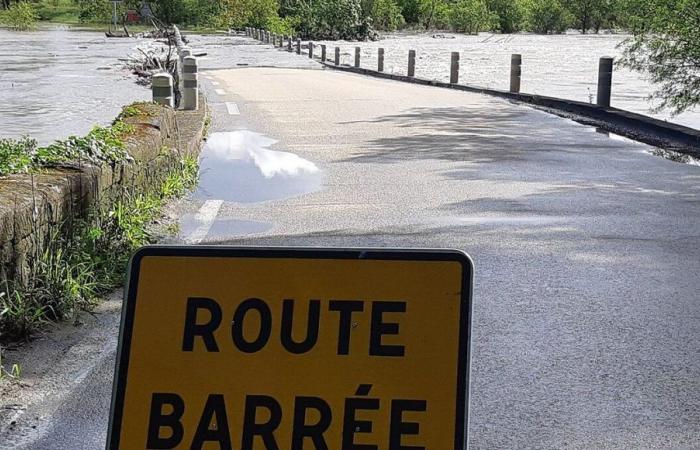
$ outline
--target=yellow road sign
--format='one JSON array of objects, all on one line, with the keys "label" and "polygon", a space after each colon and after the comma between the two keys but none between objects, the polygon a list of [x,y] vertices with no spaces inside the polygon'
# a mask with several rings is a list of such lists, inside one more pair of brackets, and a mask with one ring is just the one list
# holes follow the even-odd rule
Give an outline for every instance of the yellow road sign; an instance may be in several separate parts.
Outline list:
[{"label": "yellow road sign", "polygon": [[464,450],[467,423],[472,264],[464,253],[453,251],[310,249],[261,249],[218,247],[146,247],[134,255],[123,313],[107,449],[364,450]]}]

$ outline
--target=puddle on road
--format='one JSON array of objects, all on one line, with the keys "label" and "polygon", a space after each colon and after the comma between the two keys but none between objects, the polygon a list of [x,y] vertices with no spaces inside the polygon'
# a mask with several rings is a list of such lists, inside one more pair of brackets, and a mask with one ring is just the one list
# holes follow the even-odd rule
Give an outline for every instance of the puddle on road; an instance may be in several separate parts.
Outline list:
[{"label": "puddle on road", "polygon": [[293,197],[319,190],[322,186],[321,172],[315,164],[292,153],[272,150],[269,149],[276,141],[258,133],[243,130],[231,132],[213,133],[209,138],[202,152],[200,163],[200,183],[193,197],[199,199],[218,199],[230,202],[252,203]]},{"label": "puddle on road", "polygon": [[186,240],[196,236],[202,237],[206,241],[220,241],[244,235],[263,233],[272,228],[272,224],[267,222],[243,220],[227,217],[218,217],[222,202],[253,203],[290,198],[316,191],[322,188],[322,173],[314,163],[291,153],[269,149],[276,141],[258,133],[245,130],[239,131],[213,133],[207,141],[200,158],[200,181],[197,189],[192,195],[193,199],[206,200],[199,212],[183,216],[180,221],[180,236]]}]

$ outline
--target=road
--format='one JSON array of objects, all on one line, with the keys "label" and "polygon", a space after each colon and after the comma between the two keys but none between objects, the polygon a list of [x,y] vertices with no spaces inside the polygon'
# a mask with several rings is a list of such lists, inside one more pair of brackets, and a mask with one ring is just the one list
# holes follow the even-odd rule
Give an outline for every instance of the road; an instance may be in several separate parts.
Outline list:
[{"label": "road", "polygon": [[[700,230],[700,166],[677,163],[652,155],[648,146],[598,133],[591,128],[523,106],[480,95],[369,78],[326,70],[304,70],[287,66],[206,70],[203,79],[213,114],[213,133],[202,155],[201,185],[191,196],[170,206],[170,212],[181,218],[181,242],[256,245],[432,247],[463,249],[475,260],[473,347],[469,441],[472,449],[513,448],[700,448]],[[93,448],[105,439],[113,352],[68,393],[52,415],[41,422],[25,448]],[[303,58],[256,46],[263,58]]]}]

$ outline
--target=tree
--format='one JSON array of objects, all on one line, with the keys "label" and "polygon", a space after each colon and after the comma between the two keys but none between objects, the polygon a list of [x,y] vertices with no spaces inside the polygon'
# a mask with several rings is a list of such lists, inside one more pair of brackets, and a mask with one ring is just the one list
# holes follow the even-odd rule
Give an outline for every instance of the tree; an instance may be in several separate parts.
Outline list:
[{"label": "tree", "polygon": [[465,32],[469,34],[475,34],[484,29],[488,26],[491,17],[486,4],[484,0],[459,0],[457,3],[453,4],[450,10],[450,22],[453,29],[459,32]]},{"label": "tree", "polygon": [[564,32],[567,28],[567,26],[571,19],[569,13],[559,0],[533,0],[525,3],[525,20],[526,28],[530,31],[541,34],[560,33]]},{"label": "tree", "polygon": [[[372,23],[376,29],[388,31],[393,31],[400,27],[404,24],[404,19],[401,13],[401,9],[395,0],[370,0],[372,1],[362,2],[367,4],[367,11],[362,13],[367,17],[371,17]],[[366,9],[364,5],[362,9]]]},{"label": "tree", "polygon": [[29,3],[23,1],[9,6],[7,10],[3,11],[0,15],[0,23],[4,24],[16,30],[28,30],[34,28],[38,19],[37,13],[33,6]]},{"label": "tree", "polygon": [[700,27],[700,0],[629,0],[626,9],[628,14],[629,26],[633,35],[622,44],[624,50],[621,65],[647,74],[650,80],[658,86],[652,97],[660,101],[657,110],[669,108],[674,114],[678,114],[700,104]]},{"label": "tree", "polygon": [[566,0],[566,6],[573,16],[577,28],[585,35],[592,27],[596,33],[604,26],[608,24],[614,9],[614,0]]},{"label": "tree", "polygon": [[433,28],[437,28],[441,29],[449,27],[449,8],[444,0],[421,0],[420,7],[420,16],[422,25],[427,29]]},{"label": "tree", "polygon": [[416,24],[420,22],[420,6],[421,4],[420,0],[398,0],[398,4],[401,9],[401,13],[406,23],[411,24]]},{"label": "tree", "polygon": [[498,30],[502,33],[513,33],[521,30],[524,19],[524,9],[522,0],[488,0],[487,4],[489,9],[494,15]]}]

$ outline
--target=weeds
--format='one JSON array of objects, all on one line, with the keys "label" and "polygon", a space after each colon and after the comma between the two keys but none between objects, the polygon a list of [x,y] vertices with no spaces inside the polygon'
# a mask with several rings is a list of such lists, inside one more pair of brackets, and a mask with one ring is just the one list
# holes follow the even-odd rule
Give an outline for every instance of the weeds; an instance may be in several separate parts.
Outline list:
[{"label": "weeds", "polygon": [[[123,139],[134,131],[134,127],[118,119],[109,127],[96,126],[84,137],[72,136],[64,140],[57,141],[45,147],[37,147],[36,140],[26,137],[18,139],[0,139],[0,176],[4,176],[17,173],[33,172],[47,168],[70,164],[78,164],[85,162],[100,164],[106,163],[112,165],[133,160],[126,150]],[[125,107],[122,113],[129,117],[140,111],[136,106]]]},{"label": "weeds", "polygon": [[[28,283],[21,287],[8,285],[0,286],[0,342],[25,338],[38,329],[50,323],[71,318],[76,319],[79,312],[92,309],[100,297],[122,284],[129,257],[137,248],[153,242],[152,223],[161,216],[162,207],[167,199],[183,195],[197,183],[198,162],[196,157],[186,156],[179,160],[163,181],[144,193],[135,194],[123,186],[108,203],[108,208],[97,206],[83,219],[55,228],[44,247],[44,252],[33,260]],[[46,164],[58,164],[63,161],[74,161],[77,155],[87,161],[117,163],[131,160],[121,139],[132,131],[131,126],[117,120],[111,128],[96,127],[84,138],[73,137],[40,149],[35,148],[35,142],[28,139],[22,141],[22,147],[35,150],[29,152],[31,159]],[[3,142],[8,148],[6,155],[22,154]],[[172,157],[169,149],[163,148],[160,157]],[[20,167],[21,158],[13,158],[12,167]]]},{"label": "weeds", "polygon": [[0,176],[7,175],[13,173],[26,173],[32,168],[33,162],[32,156],[36,153],[37,145],[36,140],[26,137],[19,139],[0,139]]},{"label": "weeds", "polygon": [[22,370],[21,365],[16,363],[12,365],[10,370],[8,372],[4,367],[2,357],[2,349],[0,346],[0,380],[8,378],[15,380],[21,379]]}]

